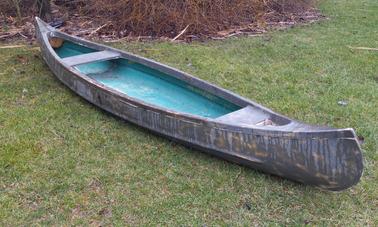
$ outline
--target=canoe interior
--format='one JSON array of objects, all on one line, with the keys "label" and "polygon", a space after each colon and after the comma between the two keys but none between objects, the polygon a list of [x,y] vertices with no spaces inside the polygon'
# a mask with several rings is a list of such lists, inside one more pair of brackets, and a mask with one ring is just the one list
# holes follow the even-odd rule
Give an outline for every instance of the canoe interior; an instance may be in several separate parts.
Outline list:
[{"label": "canoe interior", "polygon": [[[126,94],[131,97],[141,100],[145,102],[171,110],[209,118],[216,118],[236,111],[242,108],[226,100],[199,89],[188,84],[169,75],[137,63],[122,58],[110,60],[93,62],[74,66],[75,69],[88,76],[107,86]],[[97,52],[95,50],[66,41],[61,46],[55,50],[58,56],[64,59],[65,58],[88,53]]]},{"label": "canoe interior", "polygon": [[97,50],[95,50],[79,45],[73,43],[68,41],[64,41],[62,46],[59,48],[54,49],[58,56],[62,58],[70,57],[79,55],[87,53],[90,53],[97,52]]}]

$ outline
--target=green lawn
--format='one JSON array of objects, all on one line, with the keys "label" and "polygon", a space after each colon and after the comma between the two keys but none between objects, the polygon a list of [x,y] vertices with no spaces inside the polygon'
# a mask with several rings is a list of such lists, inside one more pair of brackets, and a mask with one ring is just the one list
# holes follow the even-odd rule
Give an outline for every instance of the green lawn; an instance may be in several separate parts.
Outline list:
[{"label": "green lawn", "polygon": [[[357,186],[340,193],[326,192],[271,176],[212,157],[153,135],[147,131],[123,121],[95,107],[76,95],[55,79],[42,60],[38,49],[28,48],[0,49],[0,225],[61,224],[167,225],[252,225],[256,224],[337,225],[378,225],[378,51],[351,50],[346,46],[361,46],[378,48],[378,2],[374,0],[323,0],[320,4],[323,13],[330,18],[319,23],[270,33],[260,38],[234,38],[224,41],[213,41],[206,43],[178,44],[164,43],[120,43],[115,46],[171,65],[254,100],[278,112],[305,122],[340,127],[353,127],[365,140],[363,147],[365,170],[361,181]],[[348,101],[348,106],[337,105],[340,100]]]}]

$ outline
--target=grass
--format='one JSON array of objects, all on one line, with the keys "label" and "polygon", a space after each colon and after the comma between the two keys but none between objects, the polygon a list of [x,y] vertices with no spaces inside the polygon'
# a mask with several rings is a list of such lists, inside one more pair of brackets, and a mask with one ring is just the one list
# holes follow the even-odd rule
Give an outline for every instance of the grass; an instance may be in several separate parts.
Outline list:
[{"label": "grass", "polygon": [[[365,170],[360,183],[356,186],[340,193],[331,193],[277,178],[212,157],[153,135],[147,131],[118,119],[86,102],[57,81],[43,62],[37,49],[26,48],[0,49],[0,223],[7,226],[35,224],[40,225],[100,225],[255,225],[305,225],[378,225],[378,135],[378,52],[351,50],[347,46],[378,47],[378,3],[374,0],[323,0],[319,7],[330,19],[316,24],[272,32],[261,38],[235,38],[224,41],[187,44],[155,43],[121,43],[116,46],[171,65],[245,96],[286,115],[306,122],[341,127],[353,127],[365,140],[363,147]],[[336,103],[341,100],[348,101],[348,106],[340,106]]]}]

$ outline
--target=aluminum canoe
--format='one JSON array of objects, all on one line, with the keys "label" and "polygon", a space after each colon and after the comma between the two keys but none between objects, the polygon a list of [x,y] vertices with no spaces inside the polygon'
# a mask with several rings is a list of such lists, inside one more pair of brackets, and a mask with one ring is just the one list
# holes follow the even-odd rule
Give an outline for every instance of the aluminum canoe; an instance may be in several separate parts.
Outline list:
[{"label": "aluminum canoe", "polygon": [[[329,190],[337,191],[346,189],[358,183],[363,171],[363,161],[360,145],[354,130],[350,128],[342,129],[309,125],[278,114],[269,109],[250,100],[242,97],[176,69],[154,61],[106,46],[87,41],[77,37],[68,35],[53,28],[36,17],[35,22],[37,40],[40,46],[43,58],[56,77],[64,84],[85,99],[99,107],[121,118],[145,128],[160,135],[233,162],[295,181]],[[201,95],[214,97],[238,107],[235,111],[219,116],[208,117],[188,112],[166,107],[152,102],[137,98],[99,81],[89,73],[78,69],[83,65],[88,65],[87,70],[92,71],[91,64],[95,62],[104,62],[114,64],[133,63],[152,70],[192,88]],[[91,50],[91,52],[69,57],[62,57],[53,46],[60,45],[59,41],[72,43],[80,47]]]}]

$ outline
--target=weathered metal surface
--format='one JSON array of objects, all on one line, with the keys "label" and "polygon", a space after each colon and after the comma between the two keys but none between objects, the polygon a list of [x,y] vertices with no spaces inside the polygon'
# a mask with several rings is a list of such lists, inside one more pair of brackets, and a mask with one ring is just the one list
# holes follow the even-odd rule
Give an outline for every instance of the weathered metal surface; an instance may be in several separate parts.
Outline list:
[{"label": "weathered metal surface", "polygon": [[101,61],[119,58],[120,56],[121,55],[117,52],[105,50],[103,51],[96,52],[84,54],[76,56],[69,57],[62,59],[64,63],[68,65],[69,66],[74,66],[82,64],[84,64],[97,61]]},{"label": "weathered metal surface", "polygon": [[215,119],[219,122],[229,124],[245,126],[254,126],[259,123],[265,121],[263,120],[269,119],[270,115],[266,113],[265,113],[259,109],[251,106],[247,106],[239,110],[222,116]]},{"label": "weathered metal surface", "polygon": [[[126,120],[141,126],[164,136],[231,161],[296,181],[330,190],[342,190],[356,184],[362,175],[363,167],[361,150],[353,129],[334,129],[326,127],[312,126],[295,121],[274,112],[256,103],[170,67],[132,54],[70,36],[55,30],[36,17],[36,33],[43,57],[47,64],[59,80],[78,94],[90,102]],[[244,124],[231,121],[231,118],[224,121],[175,112],[134,99],[124,94],[105,86],[77,71],[62,61],[55,53],[48,41],[52,37],[57,37],[74,42],[87,47],[102,51],[107,50],[119,53],[121,57],[144,65],[168,74],[172,76],[243,107],[250,107],[257,110],[263,119],[267,116],[277,125],[271,126]]]}]

